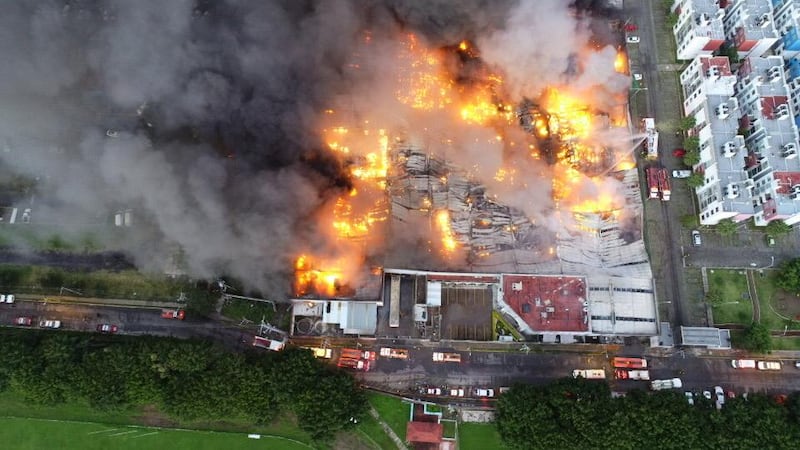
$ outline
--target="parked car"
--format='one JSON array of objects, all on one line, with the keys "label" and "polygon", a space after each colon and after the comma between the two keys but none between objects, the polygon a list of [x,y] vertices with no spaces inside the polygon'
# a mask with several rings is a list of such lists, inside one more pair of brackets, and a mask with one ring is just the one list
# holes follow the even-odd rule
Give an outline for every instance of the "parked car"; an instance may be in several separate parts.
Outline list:
[{"label": "parked car", "polygon": [[680,158],[684,157],[686,154],[686,150],[682,148],[677,148],[672,151],[673,156]]},{"label": "parked car", "polygon": [[638,43],[640,42],[640,38],[637,36],[627,36],[626,41],[628,43]]},{"label": "parked car", "polygon": [[741,359],[739,360],[731,360],[731,364],[733,368],[742,369],[756,369],[756,361],[749,359]]},{"label": "parked car", "polygon": [[766,235],[766,244],[770,247],[774,247],[776,244],[774,237],[770,235]]},{"label": "parked car", "polygon": [[454,389],[450,389],[450,393],[449,395],[453,397],[464,397],[465,393],[464,389],[462,388],[456,388]]},{"label": "parked car", "polygon": [[694,405],[694,396],[692,392],[687,392],[689,391],[685,392],[685,396],[689,405]]},{"label": "parked car", "polygon": [[185,311],[181,309],[174,309],[176,310],[168,309],[163,309],[160,317],[167,319],[171,319],[184,320],[185,316]]},{"label": "parked car", "polygon": [[6,295],[5,296],[5,303],[11,304],[15,303],[15,295],[13,294],[8,294]]},{"label": "parked car", "polygon": [[97,331],[103,333],[107,333],[112,334],[117,332],[119,328],[115,325],[111,324],[100,324],[98,325],[97,326]]},{"label": "parked car", "polygon": [[644,80],[643,79],[643,75],[640,73],[633,73],[632,76],[633,80],[638,81]]},{"label": "parked car", "polygon": [[630,32],[639,30],[638,29],[638,28],[635,24],[629,23],[625,25],[624,30]]},{"label": "parked car", "polygon": [[475,390],[475,395],[478,397],[485,398],[489,398],[494,397],[494,390],[492,389],[487,389],[479,388]]},{"label": "parked car", "polygon": [[720,407],[725,404],[725,396],[723,388],[719,386],[715,386],[714,389],[716,400],[717,406]]},{"label": "parked car", "polygon": [[20,326],[31,326],[34,320],[30,317],[18,317],[14,320],[14,324]]},{"label": "parked car", "polygon": [[782,367],[780,362],[774,361],[758,361],[757,364],[757,368],[760,370],[781,370]]},{"label": "parked car", "polygon": [[691,234],[692,238],[692,245],[697,246],[701,246],[702,244],[702,239],[699,231],[695,230],[692,230]]},{"label": "parked car", "polygon": [[800,369],[800,361],[796,361],[795,363],[795,367],[798,369]]},{"label": "parked car", "polygon": [[726,392],[727,397],[731,399],[736,398],[736,395],[734,391],[730,390]]},{"label": "parked car", "polygon": [[61,324],[62,323],[58,320],[43,320],[39,322],[39,326],[43,328],[50,328],[55,329],[60,328]]},{"label": "parked car", "polygon": [[706,390],[704,391],[703,392],[703,398],[704,396],[707,400],[711,400],[712,399],[712,395],[711,391]]},{"label": "parked car", "polygon": [[690,177],[692,173],[691,170],[673,170],[672,173],[673,178],[683,179],[686,178]]},{"label": "parked car", "polygon": [[426,390],[426,394],[429,395],[434,395],[438,396],[441,395],[442,391],[440,388],[427,388]]}]

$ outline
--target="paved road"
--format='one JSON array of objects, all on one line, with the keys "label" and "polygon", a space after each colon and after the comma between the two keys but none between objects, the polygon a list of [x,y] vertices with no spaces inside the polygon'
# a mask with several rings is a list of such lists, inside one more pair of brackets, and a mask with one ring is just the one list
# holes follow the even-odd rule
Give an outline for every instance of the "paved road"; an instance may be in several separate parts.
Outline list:
[{"label": "paved road", "polygon": [[[573,369],[604,368],[610,377],[613,372],[610,361],[615,355],[638,356],[650,351],[640,346],[594,345],[570,346],[530,345],[529,351],[521,351],[524,347],[518,344],[456,342],[440,344],[427,342],[399,345],[391,341],[361,340],[348,339],[346,344],[376,351],[382,346],[409,348],[410,357],[406,360],[378,358],[369,372],[356,374],[367,384],[406,395],[417,396],[420,388],[425,386],[462,387],[469,393],[480,387],[497,389],[517,382],[544,384],[554,379],[571,375]],[[21,301],[11,305],[0,305],[0,325],[12,326],[15,316],[31,316],[37,321],[47,319],[61,319],[63,329],[94,332],[98,324],[107,323],[118,325],[120,334],[140,334],[209,339],[232,349],[248,349],[252,332],[206,320],[194,320],[190,317],[183,321],[162,319],[158,309],[84,305],[54,304]],[[740,392],[787,392],[800,390],[800,370],[794,369],[794,359],[784,359],[784,370],[776,373],[736,370],[730,366],[731,355],[699,355],[694,352],[677,350],[666,354],[650,354],[651,378],[668,378],[680,376],[689,390],[702,390],[718,385]],[[462,363],[433,362],[433,351],[452,351],[462,354]],[[632,381],[612,381],[613,390],[647,389],[647,383]],[[337,347],[337,342],[330,340],[331,345]],[[465,404],[476,400],[464,399]],[[334,359],[339,355],[335,348]]]}]

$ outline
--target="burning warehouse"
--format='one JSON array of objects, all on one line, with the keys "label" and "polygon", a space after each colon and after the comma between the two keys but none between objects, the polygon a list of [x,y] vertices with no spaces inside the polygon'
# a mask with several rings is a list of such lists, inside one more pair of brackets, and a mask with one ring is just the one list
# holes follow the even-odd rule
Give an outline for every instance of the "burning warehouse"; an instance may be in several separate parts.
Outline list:
[{"label": "burning warehouse", "polygon": [[[353,188],[339,196],[320,218],[330,224],[328,239],[338,250],[331,257],[306,248],[296,261],[295,308],[302,320],[328,325],[295,329],[299,334],[349,333],[460,339],[497,340],[495,322],[501,322],[517,339],[534,338],[553,340],[554,336],[649,335],[658,333],[652,277],[640,230],[641,200],[624,106],[626,79],[614,70],[621,67],[617,50],[581,50],[590,60],[608,54],[606,79],[601,88],[571,63],[568,85],[561,80],[540,87],[537,95],[516,96],[519,86],[508,86],[502,72],[491,69],[476,45],[468,41],[432,48],[421,37],[408,33],[395,42],[396,59],[383,94],[393,98],[388,111],[380,90],[369,100],[334,105],[323,114],[322,129],[328,146],[350,173]],[[372,44],[370,36],[363,41],[355,71],[364,70]],[[355,326],[353,314],[374,314],[378,319]]]}]

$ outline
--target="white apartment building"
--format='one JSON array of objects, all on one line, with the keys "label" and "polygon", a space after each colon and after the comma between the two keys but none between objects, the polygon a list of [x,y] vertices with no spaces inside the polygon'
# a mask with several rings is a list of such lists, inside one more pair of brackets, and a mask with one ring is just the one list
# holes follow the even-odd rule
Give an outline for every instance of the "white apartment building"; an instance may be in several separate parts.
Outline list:
[{"label": "white apartment building", "polygon": [[735,0],[728,3],[724,10],[723,25],[726,40],[737,48],[740,59],[751,56],[761,56],[778,42],[780,36],[775,26],[772,13],[772,5],[770,0]]},{"label": "white apartment building", "polygon": [[724,57],[711,58],[697,57],[681,75],[685,98],[684,109],[686,115],[695,117],[697,121],[695,131],[700,141],[700,162],[693,168],[704,175],[705,183],[696,189],[702,225],[712,225],[727,217],[737,221],[753,218],[756,225],[766,225],[769,221],[780,219],[791,225],[800,221],[800,166],[798,132],[790,102],[783,59],[779,55],[763,58],[748,58],[743,61],[732,85],[729,65]]},{"label": "white apartment building", "polygon": [[795,0],[772,0],[773,11],[773,15],[775,22],[775,27],[779,34],[780,38],[774,49],[774,53],[788,59],[798,56],[800,53],[800,3]]},{"label": "white apartment building", "polygon": [[673,27],[673,32],[677,45],[677,59],[682,60],[690,60],[699,55],[710,55],[713,51],[718,50],[725,40],[725,36],[722,18],[726,13],[720,6],[720,0],[675,0],[671,9],[672,12],[678,15],[678,21]]}]

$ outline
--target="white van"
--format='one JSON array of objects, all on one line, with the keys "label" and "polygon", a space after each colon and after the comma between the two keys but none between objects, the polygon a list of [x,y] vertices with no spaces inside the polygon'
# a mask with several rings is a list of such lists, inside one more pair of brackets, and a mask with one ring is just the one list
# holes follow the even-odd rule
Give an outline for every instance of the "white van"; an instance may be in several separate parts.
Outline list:
[{"label": "white van", "polygon": [[736,369],[756,369],[756,361],[747,359],[741,359],[739,360],[732,360],[731,363],[732,367]]}]

